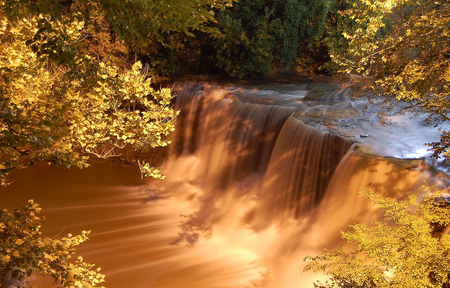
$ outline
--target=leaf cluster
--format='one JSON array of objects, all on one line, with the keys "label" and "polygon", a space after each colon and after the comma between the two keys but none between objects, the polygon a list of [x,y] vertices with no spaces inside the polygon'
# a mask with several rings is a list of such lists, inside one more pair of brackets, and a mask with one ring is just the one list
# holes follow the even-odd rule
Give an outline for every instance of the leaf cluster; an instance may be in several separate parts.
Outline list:
[{"label": "leaf cluster", "polygon": [[29,200],[28,204],[21,209],[17,209],[11,214],[5,209],[0,209],[0,284],[8,279],[14,279],[20,281],[18,287],[26,287],[25,280],[34,273],[38,273],[52,277],[59,287],[76,287],[80,288],[99,287],[104,281],[105,276],[100,273],[100,268],[94,269],[94,264],[86,263],[81,256],[75,261],[68,261],[76,251],[76,247],[87,240],[90,231],[83,231],[81,235],[74,236],[70,234],[60,239],[56,239],[45,236],[40,230],[45,218],[39,217],[41,209],[33,200]]},{"label": "leaf cluster", "polygon": [[[177,114],[170,106],[171,93],[170,89],[154,90],[151,86],[151,78],[147,77],[146,71],[139,61],[129,69],[121,69],[112,63],[96,62],[96,58],[78,53],[70,59],[71,53],[59,52],[47,39],[63,39],[62,50],[67,51],[76,46],[83,34],[85,23],[74,18],[55,21],[41,14],[11,21],[4,17],[0,21],[0,179],[5,185],[7,174],[16,169],[26,167],[37,161],[46,161],[67,166],[86,167],[89,154],[103,158],[114,157],[128,145],[134,150],[144,151],[151,148],[167,146],[170,142],[168,136],[174,129],[174,120]],[[148,166],[143,173],[147,175],[150,168]],[[47,47],[57,52],[46,51]],[[155,171],[154,175],[160,175]]]},{"label": "leaf cluster", "polygon": [[152,0],[148,1],[138,0],[124,1],[74,0],[70,1],[48,0],[37,1],[29,0],[7,0],[4,4],[4,13],[12,20],[36,13],[50,16],[53,20],[66,18],[71,21],[75,18],[94,22],[98,16],[104,17],[112,28],[111,32],[116,34],[129,45],[136,48],[147,45],[153,41],[163,41],[163,35],[173,32],[181,32],[191,35],[191,30],[201,29],[206,22],[214,21],[214,9],[223,9],[231,5],[232,0],[171,0],[162,2]]},{"label": "leaf cluster", "polygon": [[306,265],[305,271],[321,272],[331,277],[326,283],[315,282],[315,287],[440,287],[444,284],[450,283],[450,268],[448,264],[450,260],[450,235],[436,233],[436,227],[450,225],[450,209],[445,205],[440,205],[437,201],[441,192],[431,187],[426,187],[427,195],[419,201],[417,197],[410,194],[407,200],[399,201],[384,197],[372,190],[362,190],[361,195],[368,198],[378,207],[385,210],[384,221],[374,221],[371,225],[355,224],[350,226],[351,230],[346,232],[341,232],[342,238],[353,244],[355,248],[353,251],[347,252],[344,248],[330,251],[325,250],[324,255],[304,258],[311,262]]}]

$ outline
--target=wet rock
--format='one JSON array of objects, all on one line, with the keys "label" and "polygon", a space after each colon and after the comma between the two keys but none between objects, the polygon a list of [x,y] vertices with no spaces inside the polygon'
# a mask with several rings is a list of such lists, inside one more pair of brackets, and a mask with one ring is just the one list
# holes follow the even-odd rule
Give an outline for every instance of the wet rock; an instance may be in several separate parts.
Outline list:
[{"label": "wet rock", "polygon": [[436,197],[436,198],[434,202],[436,206],[443,207],[450,207],[450,195],[443,195]]}]

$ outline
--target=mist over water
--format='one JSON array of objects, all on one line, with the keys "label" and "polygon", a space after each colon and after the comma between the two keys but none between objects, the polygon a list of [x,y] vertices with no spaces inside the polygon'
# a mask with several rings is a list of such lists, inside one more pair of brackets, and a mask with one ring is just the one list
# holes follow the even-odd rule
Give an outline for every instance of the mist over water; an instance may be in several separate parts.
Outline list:
[{"label": "mist over water", "polygon": [[[161,181],[141,180],[138,173],[115,164],[95,164],[87,170],[67,170],[42,164],[17,172],[13,175],[15,183],[2,190],[1,206],[11,209],[24,206],[31,197],[44,208],[42,213],[47,218],[42,231],[49,236],[92,230],[90,241],[79,246],[78,252],[86,261],[96,263],[107,277],[105,286],[109,288],[138,287],[158,287],[167,288],[190,287],[214,288],[243,287],[289,288],[313,287],[312,282],[323,277],[317,274],[301,272],[305,255],[317,255],[324,248],[337,248],[345,244],[338,233],[354,222],[368,223],[382,214],[365,199],[358,197],[359,187],[369,187],[395,198],[404,198],[406,190],[421,193],[424,179],[437,185],[445,185],[445,181],[437,178],[435,170],[423,159],[399,159],[397,154],[412,155],[424,147],[413,147],[413,141],[403,138],[409,128],[400,127],[397,142],[408,141],[409,145],[391,147],[380,140],[396,139],[394,128],[378,127],[372,117],[362,116],[359,107],[325,84],[314,83],[275,90],[271,86],[266,89],[220,89],[204,85],[185,86],[178,91],[175,106],[182,110],[164,170],[167,178]],[[51,280],[38,277],[32,280],[41,287],[51,287]],[[430,128],[425,134],[435,138],[437,134]]]}]

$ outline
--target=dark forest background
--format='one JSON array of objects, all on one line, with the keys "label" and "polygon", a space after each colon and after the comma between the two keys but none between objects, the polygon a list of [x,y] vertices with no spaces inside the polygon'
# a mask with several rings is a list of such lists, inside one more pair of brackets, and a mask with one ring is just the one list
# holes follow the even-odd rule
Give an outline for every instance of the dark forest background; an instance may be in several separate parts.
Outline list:
[{"label": "dark forest background", "polygon": [[323,65],[329,61],[329,50],[341,45],[340,28],[342,20],[338,13],[346,7],[343,1],[323,0],[312,1],[284,0],[242,0],[225,9],[213,9],[214,20],[188,31],[160,33],[160,38],[143,47],[134,47],[133,52],[138,53],[138,57],[148,64],[152,73],[159,76],[168,75],[218,74],[231,77],[244,78],[252,78],[274,74],[309,73],[327,73]]}]

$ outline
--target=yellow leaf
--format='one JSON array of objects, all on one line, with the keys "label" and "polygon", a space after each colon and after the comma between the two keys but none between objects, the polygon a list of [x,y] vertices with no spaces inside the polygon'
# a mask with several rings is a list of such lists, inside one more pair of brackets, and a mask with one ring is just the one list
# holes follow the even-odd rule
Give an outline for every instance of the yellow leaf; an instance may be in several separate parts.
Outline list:
[{"label": "yellow leaf", "polygon": [[24,242],[25,241],[21,239],[17,239],[15,242],[16,245],[22,245]]}]

